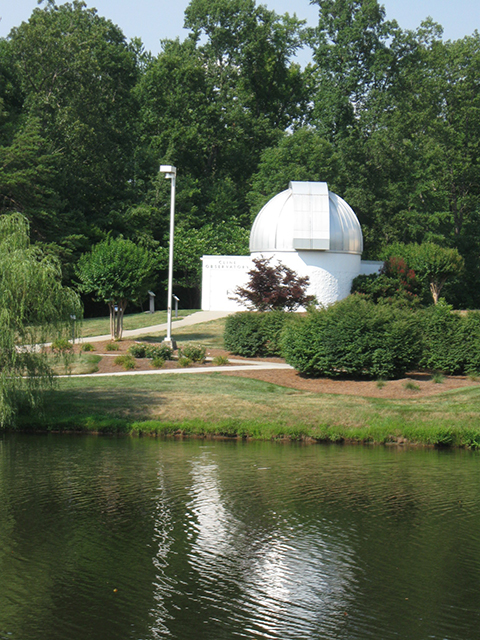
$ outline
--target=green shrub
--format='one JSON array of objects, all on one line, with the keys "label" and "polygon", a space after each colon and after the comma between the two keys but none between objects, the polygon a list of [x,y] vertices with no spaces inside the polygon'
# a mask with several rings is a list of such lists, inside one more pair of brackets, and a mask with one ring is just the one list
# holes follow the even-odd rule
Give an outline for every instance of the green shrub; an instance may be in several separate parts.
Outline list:
[{"label": "green shrub", "polygon": [[258,355],[262,352],[265,341],[261,327],[261,314],[257,312],[241,312],[227,317],[225,326],[224,337],[225,348],[237,355],[245,357],[254,357]]},{"label": "green shrub", "polygon": [[180,356],[178,360],[178,362],[179,366],[184,367],[188,367],[192,362],[193,361],[189,358],[185,356]]},{"label": "green shrub", "polygon": [[137,343],[132,345],[128,348],[128,353],[130,354],[135,358],[145,358],[146,356],[146,351],[145,344]]},{"label": "green shrub", "polygon": [[128,351],[134,358],[147,358],[151,359],[156,358],[160,358],[164,360],[171,360],[173,357],[173,349],[166,344],[156,345],[141,343],[135,343],[129,347]]},{"label": "green shrub", "polygon": [[156,357],[152,358],[152,362],[151,363],[154,368],[161,368],[163,367],[165,363],[165,359],[159,356],[154,356]]},{"label": "green shrub", "polygon": [[213,364],[216,366],[220,366],[227,365],[229,362],[229,360],[227,356],[220,355],[213,358]]},{"label": "green shrub", "polygon": [[353,295],[322,310],[312,310],[292,323],[287,323],[283,336],[283,353],[288,363],[304,374],[314,376],[324,375],[329,377],[350,376],[388,379],[401,376],[407,371],[416,365],[421,353],[421,344],[419,328],[413,311],[384,304],[377,305],[358,296]]},{"label": "green shrub", "polygon": [[281,345],[281,336],[288,318],[292,318],[292,315],[282,311],[270,311],[262,314],[261,323],[260,325],[264,340],[262,351],[262,355],[282,356]]},{"label": "green shrub", "polygon": [[452,308],[441,299],[438,304],[427,308],[418,314],[423,336],[423,353],[419,364],[424,368],[452,375],[464,372],[466,361],[466,351],[464,319],[458,314],[452,312]]},{"label": "green shrub", "polygon": [[281,337],[285,326],[290,319],[295,317],[295,314],[279,311],[270,311],[266,312],[241,312],[227,317],[224,335],[225,347],[234,354],[246,357],[281,355]]},{"label": "green shrub", "polygon": [[155,345],[145,344],[145,356],[148,358],[160,358],[164,360],[173,360],[173,349],[166,344]]},{"label": "green shrub", "polygon": [[81,346],[81,350],[85,352],[88,352],[95,351],[95,347],[90,343],[83,343]]},{"label": "green shrub", "polygon": [[118,351],[119,349],[119,345],[115,342],[109,342],[108,344],[107,342],[106,349],[108,351]]},{"label": "green shrub", "polygon": [[480,312],[476,311],[471,311],[464,317],[462,317],[462,325],[463,341],[465,352],[465,372],[472,374],[476,374],[480,373]]},{"label": "green shrub", "polygon": [[206,348],[199,345],[187,344],[179,349],[178,353],[180,358],[184,357],[188,359],[192,362],[200,363],[204,363],[206,358]]},{"label": "green shrub", "polygon": [[127,355],[120,355],[114,358],[114,364],[121,366],[126,370],[131,370],[135,369],[135,360],[133,356],[129,354],[125,354]]},{"label": "green shrub", "polygon": [[420,389],[419,385],[412,381],[413,380],[408,380],[403,383],[403,387],[407,390],[414,391],[419,391]]},{"label": "green shrub", "polygon": [[54,353],[59,355],[67,353],[73,351],[73,345],[65,338],[58,338],[51,344],[51,348]]},{"label": "green shrub", "polygon": [[361,295],[368,300],[376,303],[381,302],[396,302],[413,306],[419,306],[422,289],[421,285],[416,276],[414,271],[408,267],[404,259],[400,257],[392,256],[385,261],[385,262],[380,272],[368,275],[360,275],[355,278],[352,283],[351,292]]}]

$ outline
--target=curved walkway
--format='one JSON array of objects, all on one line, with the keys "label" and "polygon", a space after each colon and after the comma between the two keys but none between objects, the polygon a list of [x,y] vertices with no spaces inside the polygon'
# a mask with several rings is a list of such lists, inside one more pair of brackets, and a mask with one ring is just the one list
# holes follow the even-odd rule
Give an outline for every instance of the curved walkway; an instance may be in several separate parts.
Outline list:
[{"label": "curved walkway", "polygon": [[[199,311],[180,320],[174,320],[172,323],[172,334],[178,328],[193,325],[218,319],[231,315],[232,311]],[[155,333],[167,330],[167,323],[164,323],[132,330],[123,330],[123,338],[130,338],[149,334],[153,332]],[[105,334],[105,335],[81,338],[79,338],[75,341],[80,343],[87,342],[97,342],[111,340],[111,334]]]},{"label": "curved walkway", "polygon": [[[290,365],[283,363],[266,362],[257,360],[242,364],[235,364],[223,366],[205,367],[195,367],[178,369],[135,371],[127,371],[103,373],[81,374],[62,375],[57,377],[64,378],[107,377],[141,375],[192,374],[222,372],[243,371],[278,369],[293,369]],[[230,311],[201,311],[176,321],[172,325],[172,333],[179,327],[189,326],[222,318],[231,315]],[[124,338],[129,338],[167,330],[167,323],[131,330],[126,330],[122,333]],[[77,342],[98,342],[112,339],[110,334],[78,339]],[[240,363],[245,361],[235,360],[230,360],[231,363]]]},{"label": "curved walkway", "polygon": [[294,368],[285,363],[276,363],[256,361],[257,362],[250,362],[244,365],[231,365],[208,367],[194,367],[178,369],[168,369],[129,371],[83,374],[59,375],[58,378],[80,378],[125,376],[146,375],[165,375],[209,373],[220,372],[224,373],[228,372],[241,371],[269,370],[274,369],[290,369]]}]

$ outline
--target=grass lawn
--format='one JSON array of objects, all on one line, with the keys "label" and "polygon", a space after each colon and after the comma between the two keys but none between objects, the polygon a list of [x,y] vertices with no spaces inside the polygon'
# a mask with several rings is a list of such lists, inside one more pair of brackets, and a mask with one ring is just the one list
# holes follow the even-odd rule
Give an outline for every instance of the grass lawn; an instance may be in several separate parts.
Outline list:
[{"label": "grass lawn", "polygon": [[[180,345],[189,342],[200,344],[206,347],[213,348],[224,348],[223,334],[226,320],[226,318],[220,318],[220,319],[184,327],[175,328],[175,325],[172,326],[172,336]],[[156,341],[160,341],[165,337],[166,332],[153,333],[141,337],[141,342]]]},{"label": "grass lawn", "polygon": [[228,377],[220,373],[206,374],[119,377],[109,378],[62,379],[58,390],[49,395],[47,405],[49,409],[46,424],[51,428],[167,434],[181,431],[187,434],[245,436],[266,438],[285,437],[339,441],[344,439],[368,442],[389,442],[401,440],[430,444],[480,446],[480,388],[459,389],[423,399],[393,400],[314,393],[289,389],[253,379]]},{"label": "grass lawn", "polygon": [[[147,327],[153,325],[162,324],[167,322],[167,311],[157,311],[153,314],[147,313],[124,314],[124,330],[132,330]],[[110,321],[108,316],[105,317],[84,319],[81,324],[81,336],[85,338],[100,335],[106,335],[110,333]],[[178,320],[194,313],[199,310],[180,310]],[[175,322],[175,316],[172,321]]]}]

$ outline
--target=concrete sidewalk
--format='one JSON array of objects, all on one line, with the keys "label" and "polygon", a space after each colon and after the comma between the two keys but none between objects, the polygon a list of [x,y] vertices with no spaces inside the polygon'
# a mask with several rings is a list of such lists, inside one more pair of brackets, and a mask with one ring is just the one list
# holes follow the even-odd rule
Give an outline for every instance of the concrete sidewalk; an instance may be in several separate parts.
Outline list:
[{"label": "concrete sidewalk", "polygon": [[[232,311],[199,311],[180,320],[173,320],[172,325],[172,336],[174,337],[176,329],[182,327],[189,326],[222,318],[231,315]],[[123,338],[133,338],[139,336],[166,331],[167,329],[167,323],[163,323],[133,330],[123,330]],[[111,340],[110,333],[105,335],[80,338],[76,340],[77,343],[96,342]]]},{"label": "concrete sidewalk", "polygon": [[293,367],[284,363],[260,362],[256,362],[243,365],[231,365],[196,368],[195,367],[178,369],[161,369],[130,371],[125,371],[102,373],[81,374],[61,375],[56,377],[61,378],[82,378],[105,377],[151,375],[200,374],[206,374],[218,372],[225,373],[239,371],[245,371],[266,370],[279,369],[283,370],[288,369],[293,369]]}]

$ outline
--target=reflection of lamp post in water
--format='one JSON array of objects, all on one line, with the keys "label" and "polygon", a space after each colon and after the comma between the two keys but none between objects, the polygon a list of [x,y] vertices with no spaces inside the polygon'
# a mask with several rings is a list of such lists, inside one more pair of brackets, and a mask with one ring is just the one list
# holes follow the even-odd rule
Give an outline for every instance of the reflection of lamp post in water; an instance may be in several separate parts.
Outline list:
[{"label": "reflection of lamp post in water", "polygon": [[169,165],[160,165],[160,172],[165,174],[166,179],[171,179],[171,194],[170,217],[170,231],[169,254],[168,286],[167,309],[167,335],[164,340],[171,348],[175,349],[176,347],[175,341],[171,337],[172,313],[173,278],[173,259],[174,237],[174,223],[175,201],[176,167]]}]

